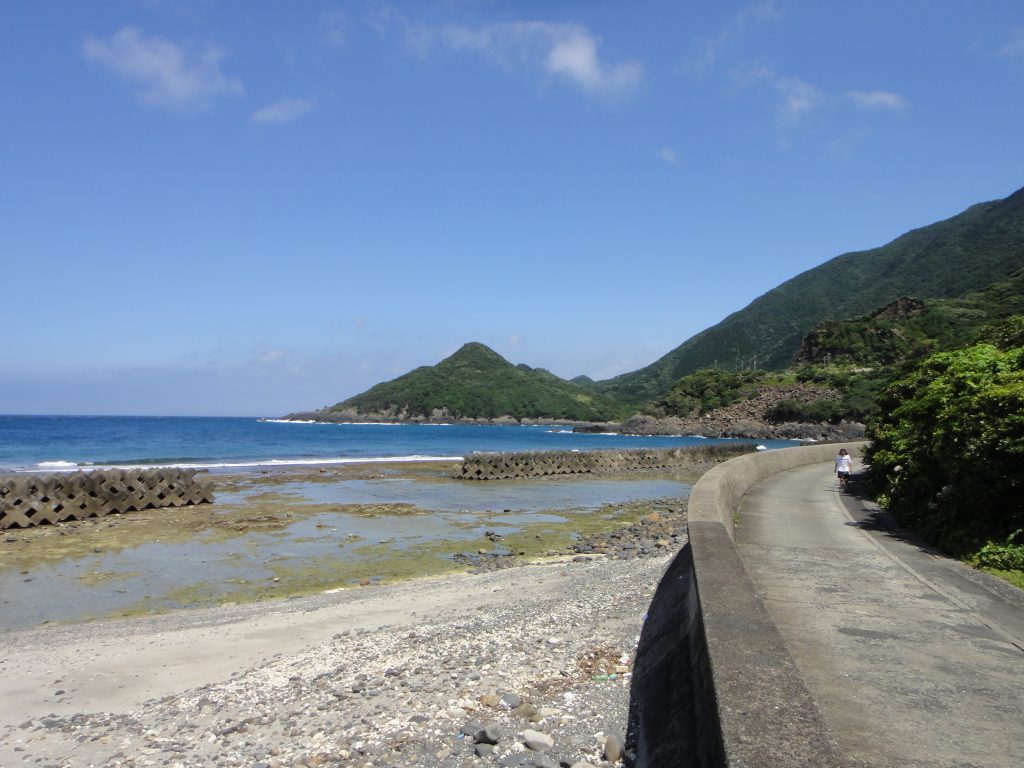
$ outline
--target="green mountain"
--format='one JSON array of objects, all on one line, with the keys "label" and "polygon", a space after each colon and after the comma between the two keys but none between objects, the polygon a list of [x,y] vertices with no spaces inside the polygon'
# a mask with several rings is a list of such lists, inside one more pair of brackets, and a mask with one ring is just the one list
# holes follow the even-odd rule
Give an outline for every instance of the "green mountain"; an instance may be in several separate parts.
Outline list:
[{"label": "green mountain", "polygon": [[790,279],[716,325],[704,330],[644,369],[592,384],[593,390],[637,406],[663,397],[680,377],[708,367],[782,369],[792,362],[806,333],[823,321],[861,316],[902,296],[925,298],[950,298],[976,291],[1024,267],[1024,188],[1002,200],[975,205],[955,217],[912,231],[877,249],[844,254]]},{"label": "green mountain", "polygon": [[1006,346],[1018,345],[1024,333],[1024,269],[981,290],[953,299],[924,299],[903,297],[861,318],[820,323],[804,338],[795,363],[783,372],[702,370],[679,379],[667,396],[654,404],[667,414],[684,413],[699,407],[700,412],[756,394],[763,387],[796,382],[834,393],[821,399],[782,400],[764,415],[769,422],[863,421],[878,414],[878,401],[889,384],[906,373],[914,363],[933,353],[951,351],[979,341],[993,341]]},{"label": "green mountain", "polygon": [[396,379],[376,385],[365,392],[328,408],[321,416],[343,413],[354,413],[389,419],[478,418],[552,419],[582,421],[610,421],[625,415],[621,407],[611,399],[564,380],[543,369],[537,369],[524,365],[514,365],[483,344],[470,342],[436,365],[420,367]]},{"label": "green mountain", "polygon": [[863,317],[838,321],[827,321],[816,326],[804,339],[796,358],[798,364],[852,365],[860,367],[875,367],[895,364],[965,345],[973,341],[985,327],[1017,315],[1024,315],[1024,268],[982,290],[952,299],[921,299],[902,297],[891,304]]}]

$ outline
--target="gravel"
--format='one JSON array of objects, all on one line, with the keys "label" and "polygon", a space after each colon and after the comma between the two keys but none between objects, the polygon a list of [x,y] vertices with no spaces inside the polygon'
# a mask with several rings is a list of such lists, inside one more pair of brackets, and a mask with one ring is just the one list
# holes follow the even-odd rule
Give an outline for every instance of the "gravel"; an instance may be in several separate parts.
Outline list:
[{"label": "gravel", "polygon": [[[263,605],[195,614],[206,618],[162,617],[153,625],[165,633],[179,621],[205,625],[212,642],[245,631],[252,617],[281,609],[277,631],[287,633],[290,619],[316,610],[334,610],[326,639],[290,644],[292,648],[188,688],[165,684],[164,695],[103,711],[63,711],[0,723],[0,764],[7,766],[241,766],[248,768],[343,766],[613,766],[621,763],[633,658],[647,609],[663,570],[686,538],[681,518],[671,514],[636,525],[633,535],[581,542],[581,555],[539,561],[519,567],[323,595],[293,601],[285,608]],[[14,664],[37,646],[63,641],[73,654],[74,629],[58,628],[4,636]],[[124,625],[122,642],[147,643],[146,624]],[[112,644],[105,622],[83,630]],[[211,615],[231,617],[220,630]],[[375,613],[381,605],[397,607],[398,611]],[[385,616],[390,623],[374,624],[375,615]],[[336,613],[338,601],[344,601],[345,614]]]}]

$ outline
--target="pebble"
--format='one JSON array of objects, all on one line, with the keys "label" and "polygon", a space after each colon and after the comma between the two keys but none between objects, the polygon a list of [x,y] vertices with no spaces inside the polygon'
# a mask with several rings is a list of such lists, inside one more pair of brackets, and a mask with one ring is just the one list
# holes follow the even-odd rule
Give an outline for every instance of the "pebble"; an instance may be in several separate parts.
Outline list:
[{"label": "pebble", "polygon": [[528,749],[537,752],[543,752],[554,746],[554,741],[550,735],[530,729],[523,732],[523,742]]},{"label": "pebble", "polygon": [[622,737],[616,733],[610,733],[606,738],[604,748],[604,759],[610,762],[617,762],[622,758],[623,754],[624,745]]},{"label": "pebble", "polygon": [[[587,555],[587,562],[557,561],[465,577],[480,580],[479,593],[496,595],[487,605],[466,605],[372,630],[344,627],[298,653],[279,655],[200,687],[147,701],[128,711],[48,715],[0,727],[0,763],[37,764],[57,768],[134,766],[267,768],[400,766],[404,768],[514,766],[593,768],[604,759],[613,764],[626,757],[619,733],[625,732],[633,657],[647,607],[674,548],[685,542],[685,528],[677,538],[647,530],[678,521],[677,515],[662,511],[658,520],[634,527],[650,542],[650,552],[630,561],[618,556]],[[615,552],[643,551],[642,538],[628,531],[614,543]],[[424,586],[399,585],[374,588],[416,591]],[[672,548],[653,545],[662,538],[673,541]],[[596,537],[577,546],[599,546]],[[67,688],[47,688],[59,697]],[[594,733],[612,734],[596,743]]]}]

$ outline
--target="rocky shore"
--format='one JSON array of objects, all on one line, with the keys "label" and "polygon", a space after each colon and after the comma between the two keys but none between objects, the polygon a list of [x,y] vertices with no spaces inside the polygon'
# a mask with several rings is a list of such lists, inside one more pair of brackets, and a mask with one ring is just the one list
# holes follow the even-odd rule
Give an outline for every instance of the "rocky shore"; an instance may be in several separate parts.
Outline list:
[{"label": "rocky shore", "polygon": [[857,422],[842,422],[838,424],[820,423],[786,423],[772,424],[755,418],[737,419],[717,417],[684,419],[673,417],[657,417],[639,414],[623,422],[620,428],[621,434],[646,435],[699,435],[705,437],[717,437],[759,439],[801,440],[824,442],[864,439],[865,425]]},{"label": "rocky shore", "polygon": [[[675,551],[686,539],[686,518],[685,506],[681,503],[651,513],[638,522],[616,531],[594,534],[584,538],[561,550],[550,550],[545,554],[550,557],[573,555],[576,562],[589,561],[594,555],[620,560],[632,560],[637,558],[663,554],[667,551]],[[519,564],[515,558],[518,553],[501,547],[504,537],[492,531],[486,531],[485,536],[497,545],[497,549],[472,553],[461,553],[455,556],[455,560],[471,565],[475,574],[513,566]]]},{"label": "rocky shore", "polygon": [[624,434],[647,435],[700,435],[706,437],[813,440],[823,442],[864,439],[865,425],[857,422],[823,423],[774,423],[767,420],[765,415],[775,406],[784,401],[810,402],[838,397],[838,392],[797,383],[787,386],[761,388],[751,397],[702,415],[683,418],[654,416],[638,414],[623,422],[617,430]]},{"label": "rocky shore", "polygon": [[573,427],[573,432],[616,433],[631,435],[686,435],[710,437],[761,439],[808,440],[827,442],[864,439],[865,425],[858,422],[823,423],[771,422],[765,417],[772,407],[785,400],[807,402],[838,397],[838,392],[799,383],[786,386],[761,388],[754,396],[700,416],[684,417],[662,417],[639,413],[620,423],[614,422],[583,423],[561,420],[517,420],[508,416],[489,419],[456,419],[440,412],[429,417],[397,418],[392,414],[367,414],[350,411],[316,411],[291,414],[284,418],[301,421],[322,421],[344,423],[364,421],[375,422],[487,424],[546,424]]},{"label": "rocky shore", "polygon": [[581,422],[564,419],[518,419],[511,416],[501,416],[490,418],[472,418],[454,417],[445,412],[437,412],[429,416],[420,416],[401,414],[397,415],[390,413],[366,413],[349,410],[318,410],[292,413],[281,418],[290,421],[332,423],[429,424],[492,425],[533,425],[574,426]]},{"label": "rocky shore", "polygon": [[684,503],[665,505],[621,530],[591,535],[528,564],[514,556],[468,555],[472,574],[334,592],[300,599],[175,613],[126,622],[114,621],[5,633],[5,656],[0,666],[0,766],[237,766],[243,768],[375,766],[509,767],[613,766],[621,763],[633,656],[654,589],[671,556],[686,542]]}]

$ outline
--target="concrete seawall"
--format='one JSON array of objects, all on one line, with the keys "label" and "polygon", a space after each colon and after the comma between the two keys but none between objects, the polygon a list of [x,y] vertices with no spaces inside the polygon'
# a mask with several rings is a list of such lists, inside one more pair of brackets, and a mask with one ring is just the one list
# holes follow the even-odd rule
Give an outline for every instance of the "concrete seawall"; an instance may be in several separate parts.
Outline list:
[{"label": "concrete seawall", "polygon": [[[709,470],[694,487],[689,500],[689,542],[664,574],[648,612],[635,663],[626,748],[635,766],[665,768],[697,766],[704,768],[780,768],[841,765],[823,722],[792,659],[742,563],[734,541],[735,516],[744,494],[763,478],[791,468],[831,460],[840,445],[823,445],[770,451],[738,457]],[[854,456],[861,455],[866,442],[845,445]]]},{"label": "concrete seawall", "polygon": [[491,452],[473,453],[466,457],[455,475],[456,479],[480,481],[583,474],[601,474],[687,468],[723,461],[732,457],[754,452],[754,444],[735,442],[660,449],[602,450],[598,451],[548,451],[495,453]]},{"label": "concrete seawall", "polygon": [[112,469],[83,472],[12,476],[0,479],[0,529],[29,527],[42,524],[50,524],[139,510],[207,503],[213,501],[213,482],[207,474],[196,478],[196,470],[179,468],[154,468],[127,470]]}]

